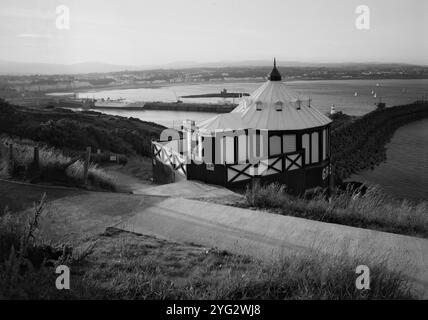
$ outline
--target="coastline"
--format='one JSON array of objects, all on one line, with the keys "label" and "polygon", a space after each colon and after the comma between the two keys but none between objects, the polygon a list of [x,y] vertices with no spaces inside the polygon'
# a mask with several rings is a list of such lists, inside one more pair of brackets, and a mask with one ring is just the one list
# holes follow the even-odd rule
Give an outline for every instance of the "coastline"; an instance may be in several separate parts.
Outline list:
[{"label": "coastline", "polygon": [[350,180],[364,183],[368,185],[379,185],[386,193],[391,195],[398,199],[404,199],[418,202],[428,199],[428,151],[426,147],[428,144],[428,117],[424,118],[418,119],[399,127],[393,134],[389,142],[385,144],[386,156],[386,160],[378,165],[374,169],[368,168],[352,175]]},{"label": "coastline", "polygon": [[335,181],[340,182],[348,179],[353,175],[370,168],[373,168],[386,160],[386,146],[398,128],[415,121],[428,118],[428,102],[424,101],[417,101],[411,104],[391,107],[381,110],[375,110],[365,115],[347,123],[332,132],[332,148],[333,174]]},{"label": "coastline", "polygon": [[[104,91],[115,90],[140,89],[167,88],[178,86],[190,86],[218,84],[249,83],[262,83],[265,81],[263,80],[255,78],[253,79],[242,79],[210,81],[204,81],[168,83],[142,84],[109,85],[86,88],[65,89],[60,91],[60,93],[68,94],[79,91],[80,92]],[[427,80],[428,78],[415,78],[417,77],[409,78],[351,78],[353,79],[345,78],[346,79],[338,78],[322,78],[300,79],[293,78],[289,79],[284,77],[284,82],[291,83],[311,82],[318,81],[343,81],[347,82],[364,80],[369,81],[396,80]],[[50,90],[45,92],[45,95],[57,92],[59,90]]]}]

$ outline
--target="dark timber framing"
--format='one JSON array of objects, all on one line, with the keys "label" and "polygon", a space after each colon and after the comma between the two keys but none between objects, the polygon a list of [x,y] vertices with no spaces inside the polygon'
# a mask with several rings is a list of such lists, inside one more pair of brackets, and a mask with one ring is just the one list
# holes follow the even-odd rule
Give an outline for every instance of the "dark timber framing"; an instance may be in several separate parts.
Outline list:
[{"label": "dark timber framing", "polygon": [[[286,130],[268,131],[267,140],[267,155],[262,161],[255,165],[249,163],[248,159],[244,161],[238,161],[240,157],[239,136],[232,134],[228,136],[233,138],[233,161],[227,162],[223,158],[223,163],[215,164],[216,154],[216,146],[215,135],[203,135],[201,141],[211,138],[212,148],[212,155],[211,164],[204,163],[200,164],[193,161],[185,165],[182,160],[175,157],[183,155],[166,152],[161,154],[163,147],[159,142],[153,148],[153,158],[165,165],[170,167],[172,171],[184,172],[186,178],[204,181],[208,183],[218,184],[230,187],[239,187],[251,182],[253,175],[248,171],[263,165],[267,174],[259,176],[261,182],[265,181],[270,182],[277,181],[285,184],[298,192],[302,192],[306,189],[318,186],[329,186],[324,173],[326,168],[330,166],[330,151],[331,147],[330,130],[330,125],[300,130]],[[286,135],[295,136],[295,151],[285,152],[284,145],[284,139]],[[312,150],[314,141],[318,141],[318,161],[313,163]],[[302,138],[306,133],[309,137],[309,149],[305,150],[302,145]],[[238,131],[241,133],[245,132],[246,151],[249,151],[248,129]],[[277,138],[275,149],[279,151],[271,154],[273,147],[270,142],[273,137]],[[318,139],[313,141],[314,132],[318,133]],[[306,163],[306,151],[309,156],[309,163]],[[255,130],[256,134],[260,135],[260,130]],[[260,148],[255,151],[258,156]],[[226,143],[222,146],[226,149]]]}]

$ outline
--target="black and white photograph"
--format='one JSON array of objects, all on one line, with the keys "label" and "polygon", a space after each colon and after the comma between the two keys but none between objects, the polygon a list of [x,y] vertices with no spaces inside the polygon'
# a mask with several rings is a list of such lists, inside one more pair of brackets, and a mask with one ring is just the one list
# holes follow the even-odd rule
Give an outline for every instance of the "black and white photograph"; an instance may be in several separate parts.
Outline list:
[{"label": "black and white photograph", "polygon": [[139,300],[141,308],[153,308],[153,319],[230,318],[269,319],[294,300],[428,300],[428,0],[12,0],[0,1],[0,300],[80,300]]}]

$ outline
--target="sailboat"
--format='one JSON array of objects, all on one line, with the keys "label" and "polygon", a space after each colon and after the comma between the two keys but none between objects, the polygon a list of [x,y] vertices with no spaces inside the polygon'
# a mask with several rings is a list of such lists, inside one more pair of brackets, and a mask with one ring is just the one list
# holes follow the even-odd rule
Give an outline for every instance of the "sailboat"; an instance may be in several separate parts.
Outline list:
[{"label": "sailboat", "polygon": [[356,91],[354,94],[355,97],[359,95],[358,94]]},{"label": "sailboat", "polygon": [[375,92],[373,97],[376,98],[377,98],[377,94]]},{"label": "sailboat", "polygon": [[371,92],[372,96],[374,93],[373,89]]}]

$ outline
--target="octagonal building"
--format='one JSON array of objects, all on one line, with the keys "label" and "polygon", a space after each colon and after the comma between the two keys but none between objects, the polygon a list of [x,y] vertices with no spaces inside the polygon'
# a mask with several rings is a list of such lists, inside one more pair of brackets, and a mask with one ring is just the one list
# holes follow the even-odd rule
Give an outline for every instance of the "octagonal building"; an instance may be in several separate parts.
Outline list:
[{"label": "octagonal building", "polygon": [[[169,166],[171,171],[183,177],[231,187],[246,185],[254,176],[265,182],[278,182],[287,186],[289,190],[299,192],[319,186],[327,186],[331,171],[330,158],[330,119],[313,106],[310,99],[302,99],[284,83],[274,60],[274,66],[268,80],[248,97],[243,98],[239,104],[232,112],[218,115],[196,124],[191,124],[183,129],[180,141],[164,141],[154,142],[154,181],[160,180],[169,168],[156,168],[156,166]],[[177,158],[173,161],[162,155],[168,148]],[[156,176],[156,171],[164,173]]]}]

